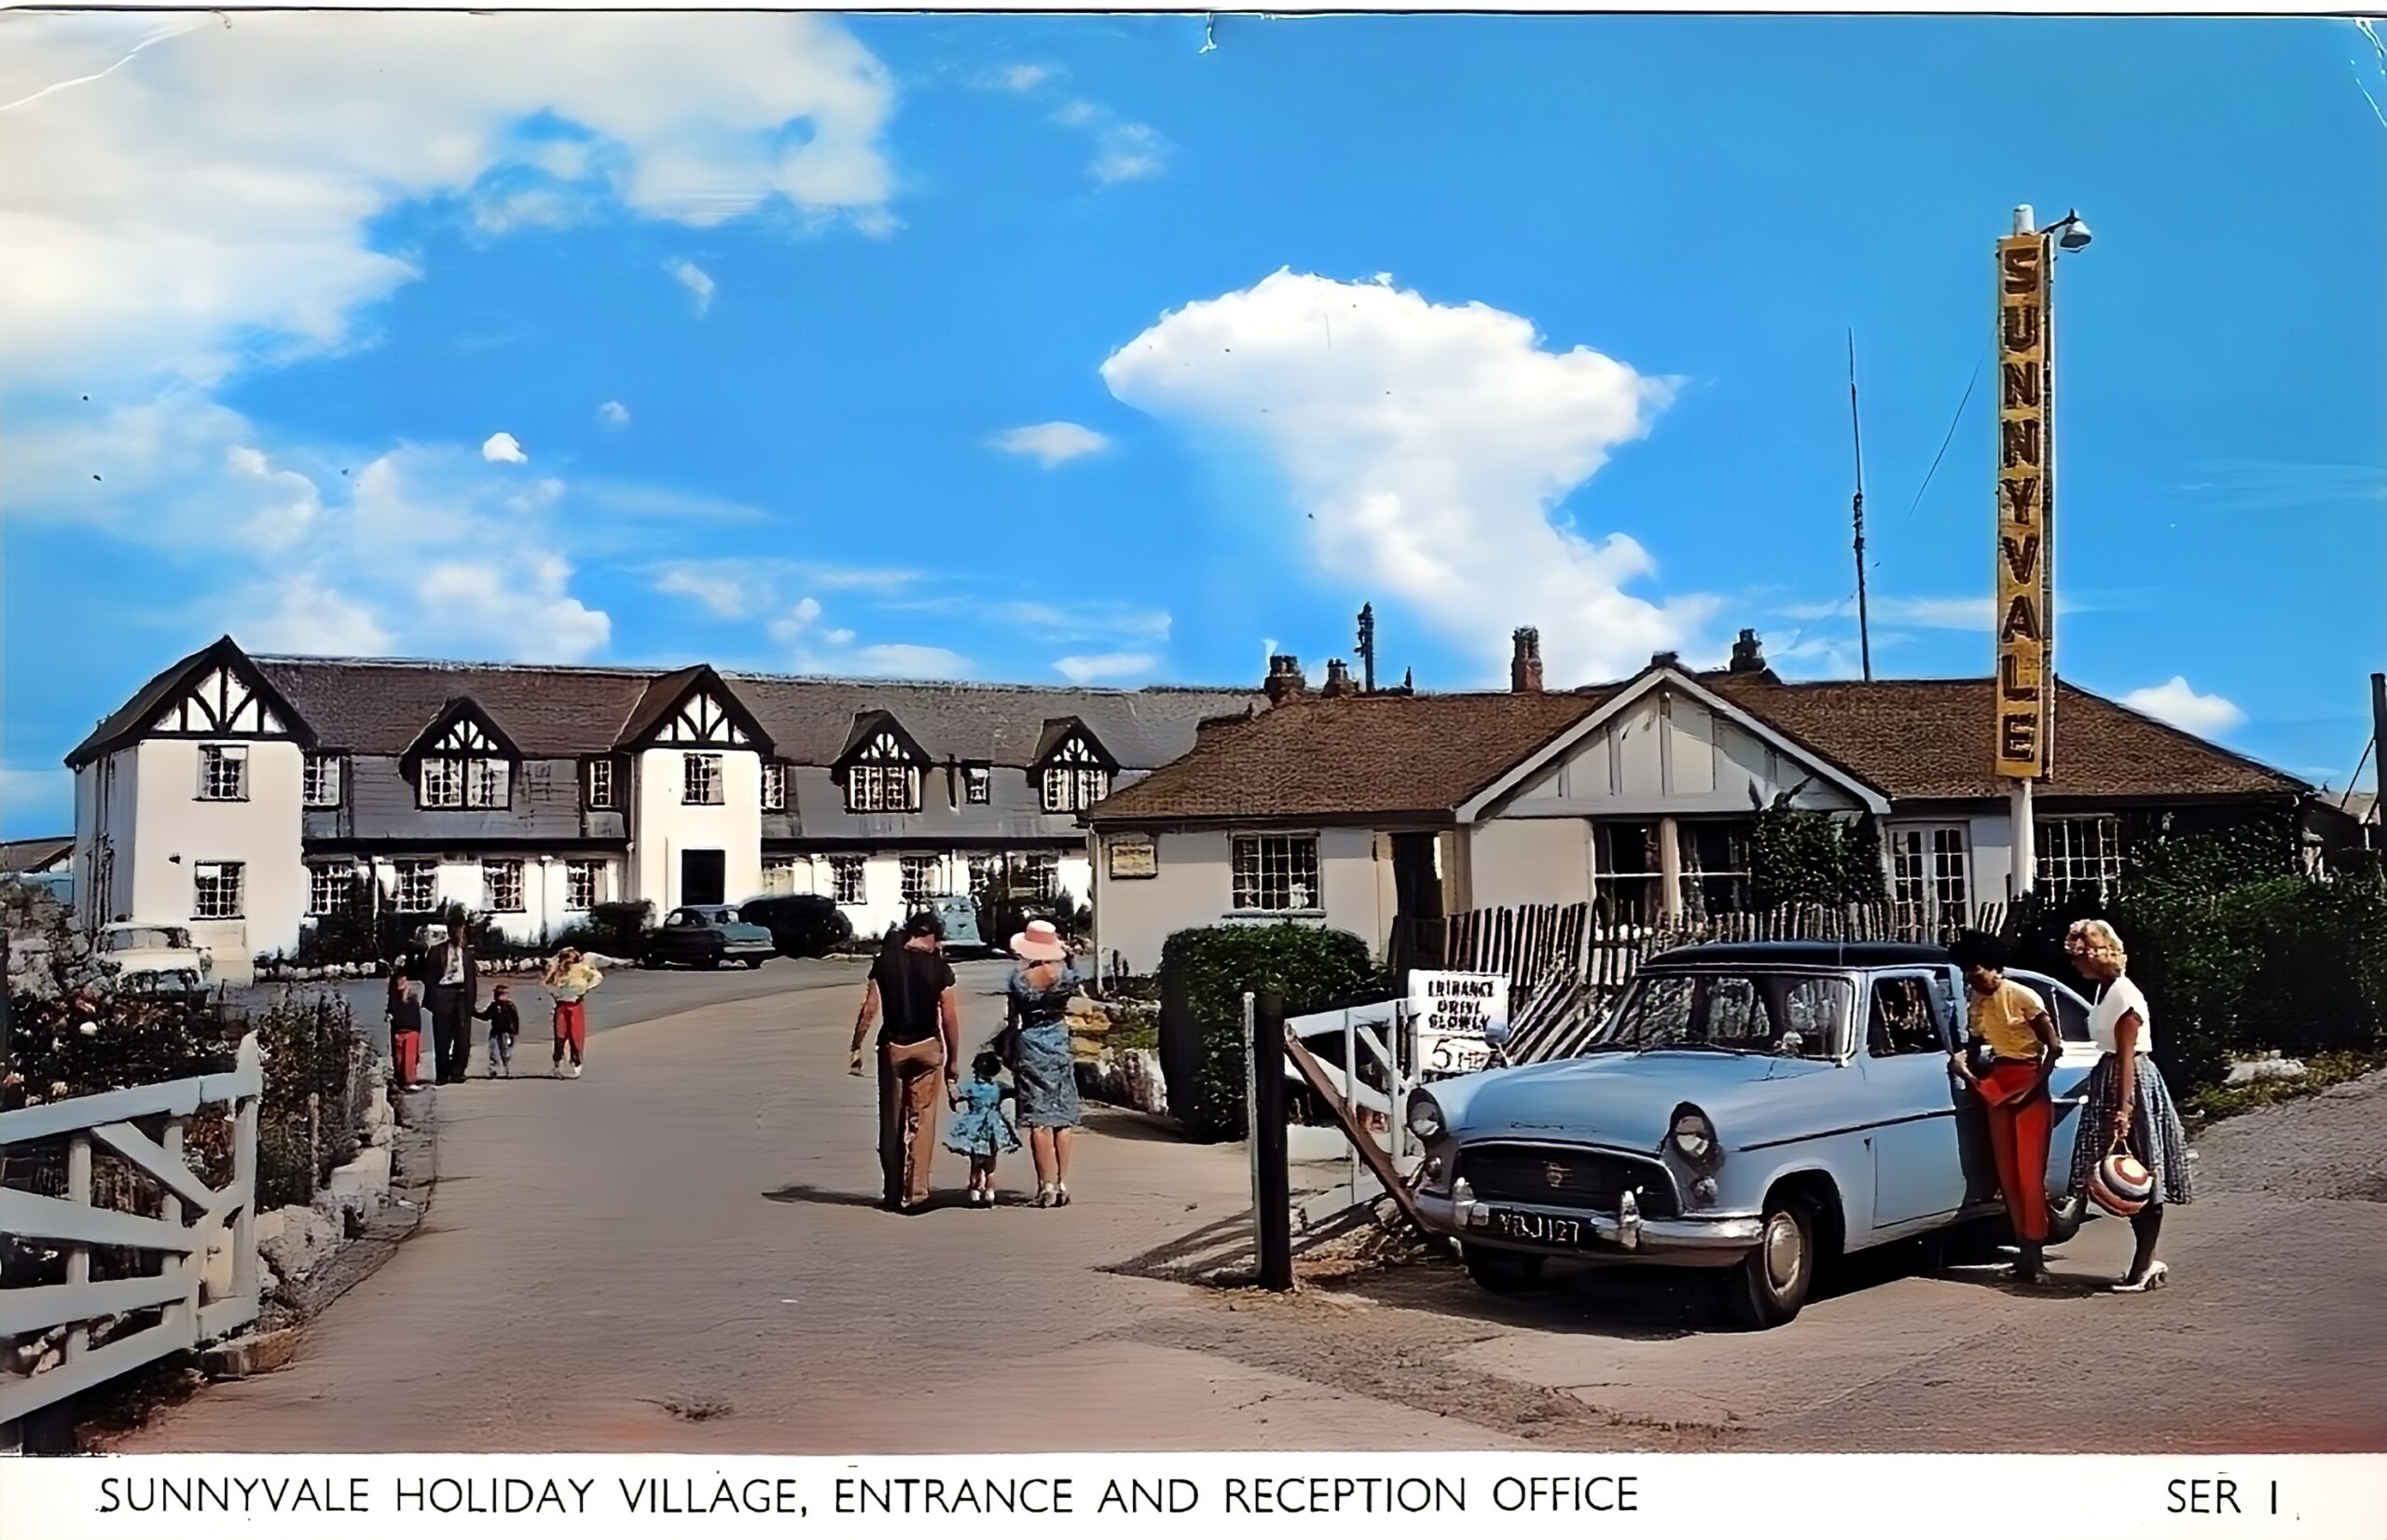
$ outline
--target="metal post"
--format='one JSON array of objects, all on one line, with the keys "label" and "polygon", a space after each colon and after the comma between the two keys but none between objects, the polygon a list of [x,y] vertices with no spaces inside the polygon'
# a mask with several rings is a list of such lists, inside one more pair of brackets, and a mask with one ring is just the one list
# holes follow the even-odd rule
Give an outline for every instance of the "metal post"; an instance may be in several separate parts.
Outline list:
[{"label": "metal post", "polygon": [[2008,885],[2009,901],[2018,901],[2030,894],[2035,879],[2035,831],[2033,808],[2033,783],[2026,778],[2014,781],[2010,799],[2009,815],[2012,827],[2010,842],[2011,862]]},{"label": "metal post", "polygon": [[[2374,672],[2371,676],[2372,718],[2374,726],[2373,747],[2374,788],[2374,819],[2383,833],[2387,833],[2387,673]],[[2382,848],[2387,848],[2387,837],[2375,836]]]},{"label": "metal post", "polygon": [[1292,1271],[1283,1002],[1280,993],[1269,989],[1259,994],[1252,1014],[1252,1074],[1256,1097],[1247,1115],[1255,1167],[1255,1210],[1261,1286],[1280,1292],[1292,1288]]}]

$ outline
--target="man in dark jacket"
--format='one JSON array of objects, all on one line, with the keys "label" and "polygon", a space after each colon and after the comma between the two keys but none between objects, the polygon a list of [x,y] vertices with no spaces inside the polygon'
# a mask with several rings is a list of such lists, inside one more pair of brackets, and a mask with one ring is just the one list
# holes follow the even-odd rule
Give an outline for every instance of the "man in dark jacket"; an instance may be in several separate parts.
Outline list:
[{"label": "man in dark jacket", "polygon": [[429,939],[433,943],[424,959],[422,978],[434,1038],[435,1078],[440,1084],[463,1081],[471,1051],[473,1012],[477,999],[477,965],[461,926],[453,928],[434,926]]}]

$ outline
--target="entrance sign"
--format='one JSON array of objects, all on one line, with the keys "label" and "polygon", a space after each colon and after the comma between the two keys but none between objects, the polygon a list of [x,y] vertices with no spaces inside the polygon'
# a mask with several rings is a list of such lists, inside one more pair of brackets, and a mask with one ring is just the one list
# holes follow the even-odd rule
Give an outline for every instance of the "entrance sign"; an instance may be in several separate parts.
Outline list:
[{"label": "entrance sign", "polygon": [[2045,236],[2033,234],[2002,239],[1997,247],[1998,413],[1994,772],[2001,777],[2025,780],[2042,778],[2049,769],[2054,695],[2051,667],[2051,412],[2050,288],[2052,254]]},{"label": "entrance sign", "polygon": [[1417,971],[1411,973],[1410,1008],[1419,1074],[1427,1078],[1468,1073],[1484,1066],[1491,1058],[1491,1046],[1485,1037],[1487,1027],[1508,1024],[1509,978],[1501,973]]},{"label": "entrance sign", "polygon": [[1140,879],[1155,877],[1157,873],[1156,846],[1149,835],[1123,834],[1111,836],[1105,843],[1108,859],[1108,875],[1114,879]]}]

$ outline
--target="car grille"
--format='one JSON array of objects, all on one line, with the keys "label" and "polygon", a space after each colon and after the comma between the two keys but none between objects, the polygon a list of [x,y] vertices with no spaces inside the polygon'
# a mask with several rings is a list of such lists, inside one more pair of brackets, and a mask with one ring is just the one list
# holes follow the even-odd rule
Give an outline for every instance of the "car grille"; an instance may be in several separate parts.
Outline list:
[{"label": "car grille", "polygon": [[1626,1190],[1636,1190],[1640,1213],[1649,1217],[1671,1217],[1676,1214],[1676,1201],[1670,1176],[1656,1163],[1621,1156],[1559,1148],[1491,1144],[1463,1150],[1457,1173],[1468,1180],[1479,1201],[1614,1211]]}]

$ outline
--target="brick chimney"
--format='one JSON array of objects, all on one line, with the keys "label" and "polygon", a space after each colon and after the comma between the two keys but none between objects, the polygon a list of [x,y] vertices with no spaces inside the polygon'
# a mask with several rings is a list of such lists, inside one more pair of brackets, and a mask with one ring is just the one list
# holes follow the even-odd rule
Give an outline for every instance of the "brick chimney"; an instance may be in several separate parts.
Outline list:
[{"label": "brick chimney", "polygon": [[1346,662],[1340,657],[1328,661],[1326,681],[1321,692],[1324,696],[1340,696],[1356,693],[1355,683]]},{"label": "brick chimney", "polygon": [[1275,654],[1270,657],[1268,674],[1263,683],[1263,691],[1272,705],[1279,705],[1306,694],[1306,683],[1298,657],[1290,654]]},{"label": "brick chimney", "polygon": [[1513,647],[1511,674],[1512,693],[1540,693],[1544,688],[1543,666],[1539,650],[1538,628],[1527,626],[1517,628],[1512,634]]},{"label": "brick chimney", "polygon": [[1753,628],[1743,628],[1732,648],[1728,671],[1734,674],[1764,672],[1767,667],[1758,633]]}]

